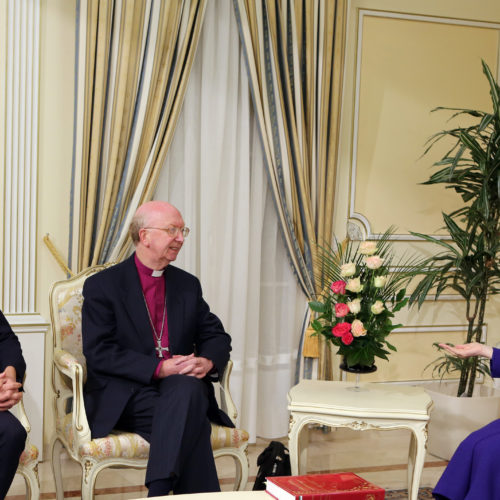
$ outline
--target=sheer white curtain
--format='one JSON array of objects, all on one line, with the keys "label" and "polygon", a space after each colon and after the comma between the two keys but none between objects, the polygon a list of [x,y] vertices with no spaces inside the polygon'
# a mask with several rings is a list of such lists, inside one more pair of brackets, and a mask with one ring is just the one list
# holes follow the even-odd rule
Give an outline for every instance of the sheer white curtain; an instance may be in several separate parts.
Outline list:
[{"label": "sheer white curtain", "polygon": [[203,28],[182,111],[165,166],[161,174],[155,198],[169,201],[180,209],[191,232],[176,264],[200,277],[206,299],[215,313],[220,317],[233,340],[232,358],[234,362],[231,389],[240,412],[240,426],[248,430],[254,442],[256,436],[272,438],[286,435],[288,429],[287,392],[294,382],[297,351],[305,305],[305,299],[292,273],[278,229],[278,222],[265,175],[261,147],[252,113],[248,82],[231,1],[218,0],[208,2]]}]

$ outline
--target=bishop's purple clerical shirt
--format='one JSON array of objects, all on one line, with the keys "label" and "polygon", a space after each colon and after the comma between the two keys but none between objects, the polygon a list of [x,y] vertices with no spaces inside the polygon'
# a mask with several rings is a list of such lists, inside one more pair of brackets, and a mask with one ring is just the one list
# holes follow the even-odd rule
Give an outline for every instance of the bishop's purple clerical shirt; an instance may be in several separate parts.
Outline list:
[{"label": "bishop's purple clerical shirt", "polygon": [[[165,297],[165,278],[163,272],[154,271],[146,266],[139,260],[135,254],[135,262],[138,272],[142,289],[150,316],[157,334],[159,336],[162,329],[164,310],[166,306]],[[168,334],[168,328],[166,310],[165,311],[165,316],[163,332],[161,343],[162,347],[169,347]],[[162,351],[162,359],[159,363],[152,378],[158,378],[159,373],[161,366],[163,360],[171,357],[170,351]],[[155,347],[158,346],[153,329],[151,327],[151,333],[153,337]]]}]

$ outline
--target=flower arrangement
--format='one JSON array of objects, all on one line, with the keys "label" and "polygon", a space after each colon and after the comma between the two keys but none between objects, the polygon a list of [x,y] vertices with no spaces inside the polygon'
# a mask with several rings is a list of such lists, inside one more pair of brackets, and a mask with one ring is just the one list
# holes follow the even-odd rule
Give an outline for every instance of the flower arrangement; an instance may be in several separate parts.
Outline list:
[{"label": "flower arrangement", "polygon": [[348,368],[356,366],[370,367],[374,365],[375,356],[386,360],[391,351],[397,350],[386,338],[400,324],[392,324],[395,313],[407,305],[406,286],[411,279],[413,259],[401,259],[397,264],[393,264],[394,256],[389,237],[395,231],[391,227],[379,240],[356,242],[349,241],[344,245],[337,243],[335,248],[320,248],[322,279],[325,288],[318,300],[309,302],[310,309],[316,314],[311,324],[315,335],[321,335],[338,347],[337,354],[342,355]]}]

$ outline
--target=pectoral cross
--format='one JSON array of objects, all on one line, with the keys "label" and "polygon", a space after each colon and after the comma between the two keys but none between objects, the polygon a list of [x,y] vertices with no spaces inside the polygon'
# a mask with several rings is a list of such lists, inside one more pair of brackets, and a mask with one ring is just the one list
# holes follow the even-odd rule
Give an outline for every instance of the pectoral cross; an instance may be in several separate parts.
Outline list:
[{"label": "pectoral cross", "polygon": [[159,339],[157,339],[157,345],[155,348],[155,349],[157,352],[157,357],[161,359],[162,357],[163,359],[163,353],[164,351],[169,352],[169,348],[167,347],[163,347],[161,344],[161,338]]}]

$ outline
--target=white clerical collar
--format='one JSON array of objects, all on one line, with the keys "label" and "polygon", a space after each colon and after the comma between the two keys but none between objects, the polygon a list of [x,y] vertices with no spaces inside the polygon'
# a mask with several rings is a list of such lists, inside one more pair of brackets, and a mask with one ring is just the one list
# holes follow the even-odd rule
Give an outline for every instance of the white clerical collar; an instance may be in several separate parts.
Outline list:
[{"label": "white clerical collar", "polygon": [[164,271],[164,269],[160,270],[152,270],[152,272],[151,276],[154,277],[161,277],[163,275]]}]

